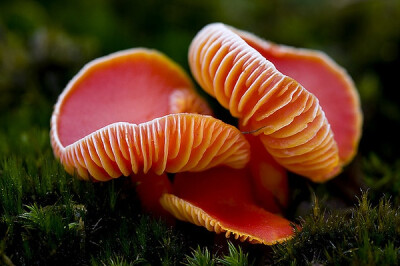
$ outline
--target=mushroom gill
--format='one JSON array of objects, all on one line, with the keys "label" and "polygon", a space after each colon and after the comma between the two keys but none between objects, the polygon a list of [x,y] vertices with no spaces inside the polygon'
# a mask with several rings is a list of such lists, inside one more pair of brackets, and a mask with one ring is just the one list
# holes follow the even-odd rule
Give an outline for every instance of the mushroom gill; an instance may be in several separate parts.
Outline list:
[{"label": "mushroom gill", "polygon": [[260,206],[254,197],[251,185],[251,174],[248,168],[236,170],[231,168],[223,167],[216,167],[203,172],[189,173],[185,172],[176,174],[172,188],[173,194],[165,193],[161,198],[161,205],[178,219],[189,222],[206,228],[217,233],[224,233],[227,238],[231,236],[242,241],[247,241],[253,243],[272,245],[286,240],[292,237],[294,232],[293,228],[288,220],[270,212]]},{"label": "mushroom gill", "polygon": [[194,77],[205,91],[213,96],[238,119],[242,129],[259,135],[265,147],[275,160],[289,170],[318,182],[326,181],[341,172],[342,168],[354,157],[361,134],[362,115],[358,95],[352,81],[345,71],[324,54],[319,52],[276,45],[261,39],[251,34],[216,22],[205,27],[196,35],[189,48],[189,64]]},{"label": "mushroom gill", "polygon": [[196,93],[190,80],[181,68],[157,51],[144,49],[130,49],[97,59],[86,65],[69,83],[59,98],[51,119],[51,143],[55,154],[70,174],[76,173],[80,178],[104,181],[124,175],[139,174],[151,171],[159,175],[164,172],[201,171],[220,164],[238,168],[242,167],[249,161],[249,145],[238,129],[210,116],[202,115],[212,113],[207,105]]}]

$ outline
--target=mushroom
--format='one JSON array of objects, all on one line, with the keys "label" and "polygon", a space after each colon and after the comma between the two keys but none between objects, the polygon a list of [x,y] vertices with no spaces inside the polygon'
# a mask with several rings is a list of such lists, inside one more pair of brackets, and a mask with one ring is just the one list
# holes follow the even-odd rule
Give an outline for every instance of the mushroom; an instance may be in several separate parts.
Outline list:
[{"label": "mushroom", "polygon": [[[225,231],[227,236],[233,234],[237,238],[255,243],[273,244],[284,240],[294,235],[289,221],[277,215],[287,203],[288,194],[286,173],[281,166],[275,163],[265,149],[259,149],[261,143],[256,137],[243,135],[238,129],[212,117],[196,113],[211,114],[207,104],[196,94],[188,77],[180,68],[159,52],[143,49],[132,49],[97,59],[85,66],[70,82],[56,104],[51,123],[51,139],[54,152],[69,173],[77,173],[80,178],[104,181],[124,175],[129,176],[137,185],[136,189],[144,210],[169,220],[166,210],[179,218],[190,208],[181,206],[193,206],[193,210],[201,210],[199,217],[211,216],[210,220],[203,220],[203,225],[218,232]],[[184,171],[204,171],[200,173],[180,173],[175,176],[174,185],[169,180],[165,172],[177,173]],[[243,169],[250,158],[250,142],[253,146],[251,152],[253,159],[247,168]],[[225,165],[208,171],[211,167]],[[179,200],[178,206],[171,204]]]},{"label": "mushroom", "polygon": [[259,205],[268,211],[275,213],[281,213],[288,207],[289,201],[289,188],[287,171],[279,164],[275,160],[267,151],[263,146],[263,145],[259,138],[250,134],[246,134],[245,136],[250,145],[251,154],[251,158],[247,166],[251,173],[248,177],[251,183],[254,197]]},{"label": "mushroom", "polygon": [[161,205],[178,219],[183,221],[187,221],[199,226],[203,226],[209,230],[218,233],[224,233],[227,238],[233,235],[235,239],[268,245],[272,245],[286,240],[290,238],[294,235],[294,230],[289,221],[282,217],[267,211],[259,205],[254,197],[251,182],[251,173],[249,168],[239,169],[235,169],[224,167],[216,167],[203,172],[189,173],[185,172],[176,174],[172,188],[173,194],[165,193],[161,198]]},{"label": "mushroom", "polygon": [[179,220],[187,221],[217,233],[225,233],[226,238],[232,235],[237,239],[254,243],[272,245],[286,240],[292,237],[294,233],[293,228],[289,221],[280,216],[288,204],[289,198],[288,178],[286,170],[273,159],[263,146],[259,138],[249,134],[244,135],[250,144],[251,159],[245,168],[236,170],[225,167],[213,168],[203,172],[191,173],[176,173],[172,186],[163,192],[160,200],[163,207]]},{"label": "mushroom", "polygon": [[175,221],[173,216],[166,210],[161,206],[160,201],[161,196],[166,193],[173,193],[171,181],[169,179],[166,173],[159,175],[150,172],[146,174],[131,175],[131,180],[136,186],[136,192],[141,204],[142,210],[153,217],[162,219],[169,224],[173,225]]},{"label": "mushroom", "polygon": [[189,64],[194,77],[205,91],[216,98],[222,106],[230,110],[231,114],[238,118],[242,129],[258,136],[268,151],[276,161],[291,171],[311,179],[316,182],[323,182],[339,174],[344,166],[350,162],[355,155],[361,134],[362,114],[358,95],[351,79],[344,70],[326,55],[321,52],[276,45],[248,33],[216,22],[205,27],[196,35],[190,46],[189,53]]},{"label": "mushroom", "polygon": [[181,68],[157,51],[144,49],[130,49],[97,59],[87,64],[69,83],[59,98],[51,119],[51,142],[55,155],[70,174],[76,173],[82,179],[104,181],[124,175],[153,173],[160,175],[166,172],[193,171],[201,171],[217,165],[225,165],[235,168],[243,168],[249,159],[249,145],[238,129],[210,116],[202,115],[211,113],[207,105],[196,93],[190,80]]}]

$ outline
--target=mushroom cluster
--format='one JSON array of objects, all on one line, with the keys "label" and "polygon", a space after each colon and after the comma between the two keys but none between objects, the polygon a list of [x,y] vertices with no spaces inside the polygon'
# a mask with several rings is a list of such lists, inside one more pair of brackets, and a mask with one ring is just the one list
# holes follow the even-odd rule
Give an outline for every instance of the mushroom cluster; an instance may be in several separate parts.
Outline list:
[{"label": "mushroom cluster", "polygon": [[[344,166],[354,157],[361,134],[362,115],[357,91],[347,73],[323,53],[273,44],[248,33],[216,22],[203,28],[193,40],[189,50],[189,64],[193,75],[202,88],[240,120],[237,128],[213,117],[210,107],[197,93],[189,77],[180,67],[158,51],[140,48],[115,53],[88,63],[68,84],[56,103],[51,120],[51,142],[55,156],[59,159],[67,172],[85,180],[105,181],[122,176],[130,176],[145,210],[164,217],[171,214],[177,218],[241,240],[270,245],[291,238],[295,232],[292,224],[280,215],[288,203],[288,189],[287,170],[308,178],[316,182],[323,182],[339,174]],[[172,181],[168,178],[167,173],[176,173]]]}]

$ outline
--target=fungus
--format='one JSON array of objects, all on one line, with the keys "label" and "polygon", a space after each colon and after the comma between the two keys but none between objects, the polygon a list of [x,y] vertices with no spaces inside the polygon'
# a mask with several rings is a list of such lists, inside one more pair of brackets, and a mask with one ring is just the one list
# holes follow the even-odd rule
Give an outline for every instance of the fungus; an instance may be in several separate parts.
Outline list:
[{"label": "fungus", "polygon": [[80,178],[104,181],[124,175],[148,173],[150,170],[158,175],[167,172],[192,171],[201,171],[220,164],[236,168],[244,167],[249,159],[249,145],[238,129],[210,116],[202,115],[211,113],[207,105],[196,93],[190,80],[181,68],[159,52],[145,49],[131,49],[94,60],[85,66],[69,83],[59,98],[51,119],[51,142],[55,155],[65,167],[66,171],[72,174],[76,172]]},{"label": "fungus", "polygon": [[166,193],[172,193],[172,185],[166,173],[159,175],[154,174],[156,173],[148,173],[146,174],[131,175],[131,181],[136,184],[136,192],[140,201],[141,206],[143,210],[154,217],[163,219],[169,224],[174,224],[174,217],[161,206],[160,201],[161,196]]},{"label": "fungus", "polygon": [[213,96],[239,120],[241,128],[259,136],[265,147],[275,160],[289,170],[318,182],[323,182],[339,174],[344,166],[355,156],[361,133],[362,115],[358,95],[351,79],[344,70],[323,53],[304,49],[299,49],[276,45],[250,34],[219,23],[207,25],[198,33],[192,42],[189,51],[189,64],[195,78],[204,90]]},{"label": "fungus", "polygon": [[252,185],[253,194],[258,204],[268,211],[275,213],[280,213],[289,205],[289,191],[287,171],[279,164],[274,159],[263,146],[259,138],[250,134],[245,134],[246,138],[250,145],[251,155],[251,159],[248,164],[248,167],[250,171],[249,179]]},{"label": "fungus", "polygon": [[246,138],[250,145],[251,159],[245,168],[236,170],[225,167],[219,167],[196,173],[176,173],[170,192],[166,192],[161,197],[161,205],[178,219],[202,226],[217,233],[225,233],[226,237],[232,235],[237,239],[254,243],[259,243],[270,245],[283,241],[291,237],[294,233],[289,221],[279,216],[288,205],[289,195],[288,182],[286,170],[273,159],[264,148],[258,137],[246,134]]},{"label": "fungus", "polygon": [[203,226],[209,230],[218,233],[225,233],[226,238],[232,235],[237,239],[254,243],[260,243],[268,245],[272,245],[287,240],[293,236],[294,231],[289,221],[260,207],[254,197],[250,181],[251,179],[251,173],[249,168],[239,169],[235,169],[224,167],[216,167],[203,172],[191,173],[184,172],[175,175],[173,186],[173,194],[165,193],[161,198],[161,205],[177,218],[183,221],[187,221],[199,226]]}]

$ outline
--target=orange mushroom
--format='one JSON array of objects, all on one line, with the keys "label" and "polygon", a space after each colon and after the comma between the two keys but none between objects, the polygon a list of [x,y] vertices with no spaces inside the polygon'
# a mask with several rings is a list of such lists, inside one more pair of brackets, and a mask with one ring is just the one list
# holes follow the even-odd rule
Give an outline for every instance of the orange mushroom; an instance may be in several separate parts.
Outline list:
[{"label": "orange mushroom", "polygon": [[293,236],[294,232],[293,228],[288,220],[267,211],[259,205],[253,195],[253,191],[251,185],[251,173],[249,168],[239,169],[240,170],[224,167],[217,167],[203,172],[191,173],[184,172],[176,174],[173,185],[173,194],[165,193],[161,198],[161,205],[177,218],[183,221],[187,221],[199,226],[203,226],[209,230],[218,233],[225,233],[226,238],[232,235],[237,239],[254,243],[259,243],[270,245],[287,240]]},{"label": "orange mushroom", "polygon": [[194,171],[201,171],[217,165],[225,165],[235,168],[243,168],[249,159],[249,145],[238,129],[210,116],[197,114],[181,113],[186,112],[207,114],[211,113],[207,105],[196,93],[190,80],[181,68],[159,52],[145,49],[131,49],[94,60],[83,68],[70,82],[57,101],[51,120],[51,142],[54,152],[69,173],[77,173],[80,178],[104,181],[124,175],[139,174],[151,171],[159,175],[165,172]]},{"label": "orange mushroom", "polygon": [[362,115],[358,95],[351,79],[344,70],[323,53],[309,50],[291,48],[270,43],[251,34],[222,24],[217,23],[208,25],[199,32],[192,42],[189,51],[189,62],[193,75],[205,91],[213,96],[239,120],[242,129],[259,136],[265,147],[275,160],[293,172],[307,177],[316,182],[323,182],[337,175],[342,169],[355,155],[361,134]]},{"label": "orange mushroom", "polygon": [[156,218],[161,218],[165,220],[168,224],[174,224],[174,217],[161,206],[160,201],[161,196],[166,193],[172,193],[172,185],[166,173],[159,175],[152,173],[145,174],[131,175],[131,181],[136,184],[136,192],[140,201],[142,209],[147,213],[151,215]]},{"label": "orange mushroom", "polygon": [[251,155],[251,159],[248,164],[249,169],[251,174],[248,176],[251,183],[254,197],[259,205],[268,211],[275,213],[282,213],[282,211],[288,207],[289,201],[289,188],[287,172],[281,165],[276,162],[263,146],[259,138],[250,134],[246,134],[245,136],[250,145]]},{"label": "orange mushroom", "polygon": [[176,173],[170,192],[165,190],[161,200],[162,206],[178,219],[199,225],[217,233],[224,232],[227,238],[232,234],[237,239],[254,243],[260,243],[271,245],[285,240],[293,236],[293,229],[290,222],[275,214],[281,214],[288,204],[289,198],[288,179],[286,170],[274,160],[270,154],[266,151],[258,137],[246,134],[246,138],[250,144],[251,158],[248,165],[244,169],[235,170],[225,167],[219,167],[196,173]]}]

